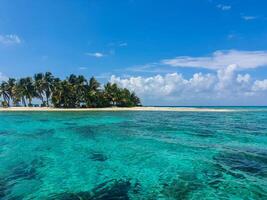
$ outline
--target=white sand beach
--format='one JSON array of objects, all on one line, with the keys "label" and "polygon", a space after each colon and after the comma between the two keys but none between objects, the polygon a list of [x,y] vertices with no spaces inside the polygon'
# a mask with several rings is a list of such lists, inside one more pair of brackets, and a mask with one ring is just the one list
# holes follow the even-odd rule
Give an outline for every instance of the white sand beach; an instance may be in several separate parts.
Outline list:
[{"label": "white sand beach", "polygon": [[185,107],[147,107],[143,106],[145,107],[131,107],[127,108],[123,107],[118,107],[98,108],[62,108],[42,107],[18,107],[0,108],[0,112],[7,111],[50,111],[54,112],[63,111],[69,111],[74,112],[72,111],[77,111],[81,112],[81,111],[85,112],[92,111],[166,111],[185,112],[231,112],[235,110],[228,109],[224,109],[206,108]]}]

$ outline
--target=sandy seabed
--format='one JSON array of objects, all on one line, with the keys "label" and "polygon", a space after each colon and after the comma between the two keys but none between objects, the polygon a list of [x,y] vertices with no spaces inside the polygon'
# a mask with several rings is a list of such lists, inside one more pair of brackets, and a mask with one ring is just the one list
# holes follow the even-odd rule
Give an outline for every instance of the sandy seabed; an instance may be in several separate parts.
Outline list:
[{"label": "sandy seabed", "polygon": [[4,108],[0,108],[0,111],[55,111],[72,111],[70,112],[77,111],[84,111],[82,112],[91,111],[167,111],[186,112],[231,112],[234,110],[230,109],[225,109],[205,108],[185,107],[147,107],[143,106],[145,107],[134,107],[126,108],[118,107],[98,108],[62,108],[42,107],[14,107]]}]

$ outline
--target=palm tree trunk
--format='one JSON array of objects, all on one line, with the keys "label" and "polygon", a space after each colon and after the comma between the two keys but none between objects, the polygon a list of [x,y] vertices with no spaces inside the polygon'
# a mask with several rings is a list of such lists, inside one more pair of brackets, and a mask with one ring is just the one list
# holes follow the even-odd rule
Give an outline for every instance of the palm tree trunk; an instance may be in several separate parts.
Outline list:
[{"label": "palm tree trunk", "polygon": [[7,102],[8,107],[10,107],[10,99],[8,97]]},{"label": "palm tree trunk", "polygon": [[40,98],[42,102],[42,105],[44,105],[44,99],[42,95],[41,94]]},{"label": "palm tree trunk", "polygon": [[22,101],[24,105],[24,107],[27,107],[26,101],[24,95],[22,98]]},{"label": "palm tree trunk", "polygon": [[29,98],[29,101],[28,106],[32,104],[32,98]]},{"label": "palm tree trunk", "polygon": [[8,107],[9,107],[9,99],[7,95],[5,94],[3,94],[4,101],[6,102]]},{"label": "palm tree trunk", "polygon": [[46,97],[47,105],[49,108],[49,98],[47,94]]}]

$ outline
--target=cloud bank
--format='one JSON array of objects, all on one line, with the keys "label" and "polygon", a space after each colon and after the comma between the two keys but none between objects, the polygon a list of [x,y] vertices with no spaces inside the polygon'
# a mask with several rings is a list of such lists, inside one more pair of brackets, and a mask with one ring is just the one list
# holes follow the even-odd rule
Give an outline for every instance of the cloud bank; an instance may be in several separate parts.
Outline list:
[{"label": "cloud bank", "polygon": [[163,75],[159,75],[148,77],[143,77],[139,76],[126,78],[117,77],[113,75],[110,79],[111,83],[116,83],[122,87],[126,87],[140,96],[145,105],[263,105],[263,104],[267,105],[267,79],[263,80],[253,80],[249,74],[240,74],[237,70],[237,65],[230,65],[224,69],[218,69],[215,74],[207,73],[206,74],[200,73],[195,73],[189,78],[185,78],[182,74],[174,73],[170,73]]},{"label": "cloud bank", "polygon": [[223,69],[230,65],[236,65],[236,68],[240,70],[245,69],[257,68],[258,67],[267,65],[267,51],[244,51],[230,50],[228,51],[215,51],[211,56],[199,57],[181,56],[171,59],[165,59],[161,61],[161,64],[167,65],[175,67],[192,67],[212,69],[212,70]]}]

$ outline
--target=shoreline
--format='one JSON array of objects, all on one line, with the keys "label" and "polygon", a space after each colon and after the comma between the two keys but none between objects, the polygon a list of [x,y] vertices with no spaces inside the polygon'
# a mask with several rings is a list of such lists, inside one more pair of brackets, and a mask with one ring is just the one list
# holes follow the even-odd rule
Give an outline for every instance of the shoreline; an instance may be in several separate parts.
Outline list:
[{"label": "shoreline", "polygon": [[101,111],[109,111],[113,112],[120,111],[162,111],[183,112],[234,112],[234,110],[232,109],[225,109],[205,108],[184,107],[118,107],[98,108],[62,108],[42,107],[11,107],[7,108],[0,108],[0,112],[10,112],[23,111],[30,112],[28,111],[39,112],[45,112],[43,111],[50,112],[80,112]]}]

